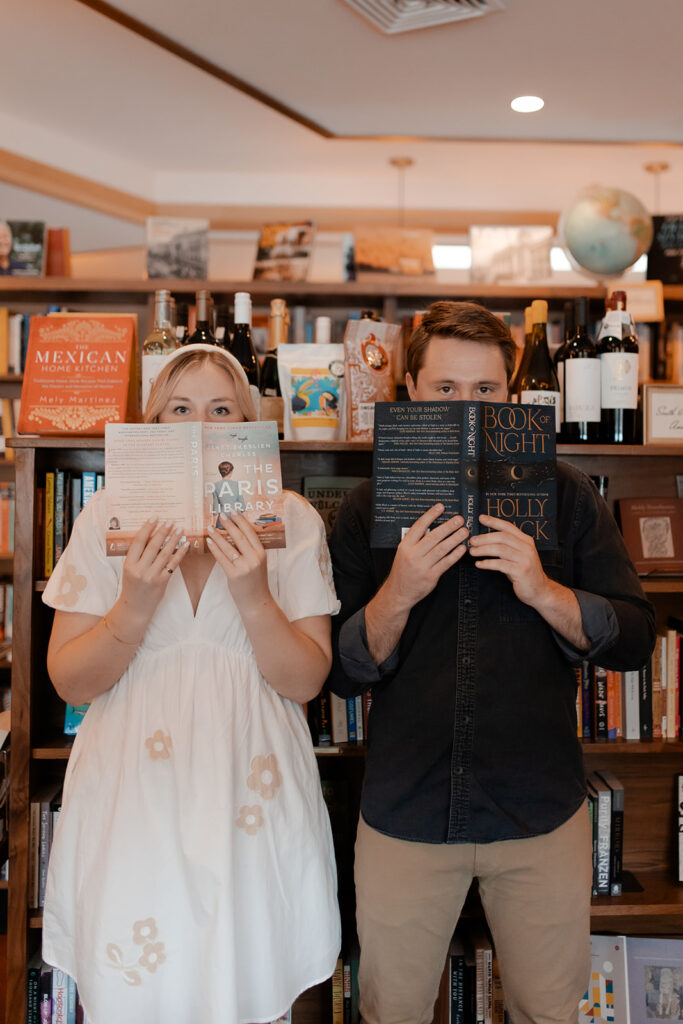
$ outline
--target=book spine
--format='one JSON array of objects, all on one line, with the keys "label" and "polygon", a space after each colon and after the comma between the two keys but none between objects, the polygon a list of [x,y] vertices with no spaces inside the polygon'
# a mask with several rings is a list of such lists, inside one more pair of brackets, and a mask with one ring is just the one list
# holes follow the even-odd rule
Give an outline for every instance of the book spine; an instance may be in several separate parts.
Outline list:
[{"label": "book spine", "polygon": [[594,723],[593,734],[596,740],[607,739],[608,735],[608,707],[607,674],[605,669],[597,665],[592,667],[593,691],[593,717]]},{"label": "book spine", "polygon": [[355,698],[347,698],[346,704],[347,710],[348,736],[349,742],[357,742],[356,713],[356,705]]},{"label": "book spine", "polygon": [[651,660],[652,692],[652,735],[653,739],[662,739],[662,673],[661,646],[659,641],[659,637],[657,637]]},{"label": "book spine", "polygon": [[45,509],[44,532],[44,575],[46,579],[50,577],[54,567],[54,496],[55,474],[51,471],[46,473],[45,480]]},{"label": "book spine", "polygon": [[332,978],[332,1024],[343,1024],[344,1018],[344,995],[343,972],[343,962],[340,957],[337,961]]},{"label": "book spine", "polygon": [[465,962],[463,953],[457,953],[450,956],[450,1019],[449,1024],[465,1024]]},{"label": "book spine", "polygon": [[610,895],[617,896],[622,894],[623,845],[624,823],[624,791],[620,788],[615,788],[612,793],[610,880]]},{"label": "book spine", "polygon": [[52,831],[51,827],[52,823],[49,801],[43,801],[40,805],[39,850],[39,879],[38,906],[42,907],[44,904],[45,888],[46,884],[50,849],[52,836]]},{"label": "book spine", "polygon": [[606,670],[607,708],[607,738],[613,740],[621,738],[622,731],[621,716],[621,675],[618,671],[610,670]]},{"label": "book spine", "polygon": [[67,1024],[76,1024],[77,1004],[77,987],[75,981],[71,976],[67,976]]},{"label": "book spine", "polygon": [[41,969],[40,965],[29,965],[27,972],[27,976],[26,995],[27,999],[26,1014],[26,1024],[40,1024],[40,981]]},{"label": "book spine", "polygon": [[34,909],[38,908],[39,890],[39,855],[40,833],[40,804],[33,800],[30,805],[29,826],[29,908]]},{"label": "book spine", "polygon": [[480,490],[479,485],[479,467],[481,440],[481,418],[480,403],[463,403],[462,408],[463,421],[460,425],[463,456],[461,460],[459,506],[460,512],[471,535],[481,532],[479,521]]},{"label": "book spine", "polygon": [[676,740],[678,733],[678,648],[676,631],[669,629],[666,635],[666,663],[667,693],[667,722],[666,739]]},{"label": "book spine", "polygon": [[87,503],[95,492],[96,488],[96,473],[91,471],[83,471],[81,479],[81,508],[85,507]]},{"label": "book spine", "polygon": [[53,966],[52,977],[52,1024],[67,1024],[68,986],[68,975],[63,971]]},{"label": "book spine", "polygon": [[577,731],[577,736],[580,740],[583,736],[582,707],[581,669],[579,665],[573,668],[576,684],[576,709]]},{"label": "book spine", "polygon": [[343,966],[343,1003],[344,1009],[343,1024],[351,1024],[351,966],[349,961],[345,958]]},{"label": "book spine", "polygon": [[678,812],[678,881],[683,884],[683,774],[679,774],[677,778]]},{"label": "book spine", "polygon": [[358,742],[364,742],[365,738],[364,727],[363,704],[362,695],[359,695],[354,698],[355,702],[356,733]]},{"label": "book spine", "polygon": [[54,562],[56,564],[64,549],[65,493],[65,476],[64,471],[57,469],[55,472],[54,515]]},{"label": "book spine", "polygon": [[625,739],[630,740],[637,740],[641,739],[640,722],[640,673],[636,671],[627,671],[623,673],[624,683]]},{"label": "book spine", "polygon": [[40,1024],[52,1024],[53,1017],[52,1012],[52,973],[53,969],[47,965],[43,965],[43,969],[41,970],[39,996],[40,1020]]},{"label": "book spine", "polygon": [[598,790],[598,825],[597,848],[597,888],[598,894],[610,894],[610,854],[611,840],[610,836],[611,826],[611,796],[609,788]]},{"label": "book spine", "polygon": [[591,739],[592,735],[592,713],[591,690],[591,666],[589,662],[584,659],[581,666],[582,706],[582,734],[584,739]]},{"label": "book spine", "polygon": [[650,661],[639,670],[638,676],[639,698],[639,739],[644,740],[651,740],[653,736],[653,697],[652,662]]},{"label": "book spine", "polygon": [[346,699],[342,698],[332,692],[330,695],[331,707],[332,735],[332,742],[336,744],[348,742],[348,725],[346,705]]}]

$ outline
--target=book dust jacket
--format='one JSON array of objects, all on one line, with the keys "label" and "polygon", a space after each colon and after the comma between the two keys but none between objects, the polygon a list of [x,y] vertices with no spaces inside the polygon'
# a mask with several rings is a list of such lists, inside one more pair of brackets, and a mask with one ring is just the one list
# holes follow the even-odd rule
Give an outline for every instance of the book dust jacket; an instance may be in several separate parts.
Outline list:
[{"label": "book dust jacket", "polygon": [[538,550],[556,547],[556,479],[554,410],[541,406],[504,403],[453,402],[378,403],[375,410],[375,430],[373,460],[373,512],[371,544],[376,547],[396,547],[415,520],[439,501],[446,506],[439,523],[461,513],[472,535],[482,532],[478,517],[481,513],[509,521],[534,539]]},{"label": "book dust jacket", "polygon": [[202,550],[209,525],[224,530],[221,517],[241,512],[253,526],[264,548],[285,547],[284,503],[276,422],[212,423],[189,422],[162,424],[107,424],[105,436],[105,491],[107,507],[107,555],[124,556],[141,525],[153,516],[182,525],[185,536],[197,550]]}]

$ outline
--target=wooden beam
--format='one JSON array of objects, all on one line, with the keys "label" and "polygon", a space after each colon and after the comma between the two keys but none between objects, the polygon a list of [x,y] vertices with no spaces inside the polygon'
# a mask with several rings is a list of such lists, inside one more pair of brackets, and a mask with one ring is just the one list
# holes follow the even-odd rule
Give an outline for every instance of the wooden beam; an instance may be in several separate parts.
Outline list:
[{"label": "wooden beam", "polygon": [[261,90],[212,62],[141,21],[129,15],[103,0],[77,0],[82,4],[207,74],[235,89],[304,127],[325,138],[333,138],[332,132]]},{"label": "wooden beam", "polygon": [[0,149],[0,181],[36,192],[124,220],[144,224],[147,217],[155,213],[156,207],[154,203],[140,197],[114,189],[78,175],[52,167],[48,164],[37,161]]}]

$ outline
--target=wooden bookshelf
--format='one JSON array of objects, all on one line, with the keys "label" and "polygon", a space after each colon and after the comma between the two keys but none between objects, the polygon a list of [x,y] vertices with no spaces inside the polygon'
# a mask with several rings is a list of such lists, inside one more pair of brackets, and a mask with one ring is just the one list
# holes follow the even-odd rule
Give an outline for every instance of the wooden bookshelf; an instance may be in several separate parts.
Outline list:
[{"label": "wooden bookshelf", "polygon": [[[51,612],[40,602],[44,581],[36,580],[33,569],[33,539],[36,510],[35,487],[42,473],[56,465],[75,472],[90,469],[103,471],[103,438],[19,438],[12,441],[16,462],[16,502],[21,511],[15,529],[12,766],[10,809],[10,853],[7,1021],[22,1022],[25,1011],[25,971],[27,956],[38,944],[42,915],[28,908],[28,823],[31,792],[44,779],[64,770],[72,742],[61,734],[63,707],[49,683],[45,666],[45,650]],[[675,830],[674,819],[675,778],[683,763],[683,744],[679,741],[626,742],[583,743],[587,770],[610,767],[624,783],[626,804],[624,839],[624,864],[642,886],[644,891],[594,900],[592,911],[594,929],[640,934],[683,934],[683,887],[676,886],[674,871]],[[626,496],[675,494],[675,475],[681,471],[681,450],[654,447],[560,446],[559,456],[591,474],[608,475],[610,503]],[[300,492],[305,475],[371,475],[371,445],[330,441],[307,445],[296,442],[282,442],[282,462],[285,485]],[[353,811],[357,810],[364,760],[364,746],[348,744],[316,751],[322,778],[351,780]],[[306,994],[296,1005],[296,1021],[321,1024],[329,1019],[329,987],[327,983]],[[650,593],[663,625],[669,613],[683,614],[680,580],[658,580]],[[352,859],[352,835],[346,854]],[[343,905],[347,920],[352,908]]]}]

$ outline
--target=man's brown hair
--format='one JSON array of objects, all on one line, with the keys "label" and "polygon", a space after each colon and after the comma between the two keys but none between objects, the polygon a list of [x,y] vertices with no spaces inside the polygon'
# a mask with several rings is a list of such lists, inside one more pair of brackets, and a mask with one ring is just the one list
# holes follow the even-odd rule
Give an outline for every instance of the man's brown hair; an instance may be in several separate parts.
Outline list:
[{"label": "man's brown hair", "polygon": [[444,301],[434,302],[428,309],[420,323],[413,333],[406,353],[406,369],[414,383],[423,364],[427,348],[431,339],[436,336],[496,345],[501,351],[509,384],[514,371],[517,352],[515,342],[505,322],[482,306],[472,302]]}]

